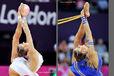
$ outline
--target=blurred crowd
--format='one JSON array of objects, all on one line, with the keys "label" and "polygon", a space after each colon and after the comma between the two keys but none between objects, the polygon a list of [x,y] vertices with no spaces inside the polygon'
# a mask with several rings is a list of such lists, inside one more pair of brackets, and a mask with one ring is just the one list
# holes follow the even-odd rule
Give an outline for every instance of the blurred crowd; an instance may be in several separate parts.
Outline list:
[{"label": "blurred crowd", "polygon": [[[68,40],[69,41],[63,40],[59,43],[58,50],[59,48],[58,53],[58,62],[59,66],[70,66],[71,64],[72,56],[72,52],[74,47],[74,43],[73,42],[75,38],[75,36],[73,35],[71,35]],[[103,63],[103,65],[108,65],[109,63],[109,53],[107,47],[109,47],[105,45],[107,44],[104,43],[102,38],[99,38],[96,43],[94,38],[95,48],[96,52],[101,56]]]},{"label": "blurred crowd", "polygon": [[67,10],[66,11],[70,10],[71,11],[79,11],[83,8],[84,4],[86,1],[90,3],[90,13],[94,14],[99,13],[107,13],[108,11],[108,0],[58,0],[59,3],[58,8],[59,6],[59,10],[63,11]]}]

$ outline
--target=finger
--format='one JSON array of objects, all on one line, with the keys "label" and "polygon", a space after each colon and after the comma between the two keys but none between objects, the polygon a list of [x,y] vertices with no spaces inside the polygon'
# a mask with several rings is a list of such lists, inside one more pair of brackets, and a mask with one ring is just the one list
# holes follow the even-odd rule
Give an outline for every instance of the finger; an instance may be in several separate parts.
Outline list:
[{"label": "finger", "polygon": [[20,16],[20,12],[18,10],[17,16]]},{"label": "finger", "polygon": [[81,13],[82,16],[84,16],[84,10],[82,10]]},{"label": "finger", "polygon": [[24,4],[22,2],[20,5],[20,10],[23,11],[24,9]]},{"label": "finger", "polygon": [[24,4],[22,3],[19,5],[22,6]]}]

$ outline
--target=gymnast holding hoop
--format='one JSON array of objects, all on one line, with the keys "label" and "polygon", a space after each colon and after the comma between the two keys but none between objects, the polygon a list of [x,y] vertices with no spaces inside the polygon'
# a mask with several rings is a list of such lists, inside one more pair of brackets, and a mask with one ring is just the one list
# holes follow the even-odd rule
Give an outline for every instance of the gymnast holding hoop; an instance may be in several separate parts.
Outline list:
[{"label": "gymnast holding hoop", "polygon": [[[99,56],[95,50],[92,36],[92,32],[91,31],[88,23],[87,18],[88,17],[90,16],[89,11],[89,4],[87,1],[84,6],[84,9],[82,9],[81,14],[81,19],[82,21],[79,29],[75,37],[74,43],[74,47],[72,57],[72,65],[69,69],[68,76],[102,76],[102,72],[101,74],[100,69],[102,65],[102,61],[100,55]],[[81,39],[83,38],[84,34],[85,32],[86,38],[86,43],[83,45],[81,45]]]},{"label": "gymnast holding hoop", "polygon": [[[12,44],[12,51],[11,60],[11,64],[9,68],[9,75],[12,76],[38,76],[37,72],[36,74],[37,71],[41,66],[43,62],[43,58],[41,54],[34,48],[34,46],[32,38],[28,25],[26,21],[25,14],[26,14],[25,11],[25,7],[26,5],[22,3],[21,2],[20,9],[19,11],[18,9],[18,23],[15,33],[13,37]],[[22,32],[22,27],[25,33],[27,42],[19,44],[19,40]]]}]

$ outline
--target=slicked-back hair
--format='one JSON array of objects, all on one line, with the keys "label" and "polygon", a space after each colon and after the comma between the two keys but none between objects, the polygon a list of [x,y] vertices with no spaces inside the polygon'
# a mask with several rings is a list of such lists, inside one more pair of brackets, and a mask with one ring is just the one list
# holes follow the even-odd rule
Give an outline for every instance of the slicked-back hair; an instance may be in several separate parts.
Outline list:
[{"label": "slicked-back hair", "polygon": [[19,57],[23,57],[27,55],[27,51],[24,50],[24,47],[17,46],[17,52]]}]

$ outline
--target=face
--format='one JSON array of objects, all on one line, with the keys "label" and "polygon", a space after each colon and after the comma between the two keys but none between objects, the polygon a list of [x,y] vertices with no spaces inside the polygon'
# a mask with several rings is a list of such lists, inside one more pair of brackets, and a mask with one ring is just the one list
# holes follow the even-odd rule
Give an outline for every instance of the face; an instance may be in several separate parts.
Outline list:
[{"label": "face", "polygon": [[74,49],[74,50],[78,52],[82,52],[82,54],[85,54],[86,53],[88,48],[86,47],[88,46],[83,45],[79,45],[78,47]]},{"label": "face", "polygon": [[67,42],[63,40],[60,44],[59,48],[64,52],[66,52],[68,47],[67,46]]},{"label": "face", "polygon": [[102,45],[103,44],[103,40],[101,39],[99,39],[98,42],[98,44]]},{"label": "face", "polygon": [[79,45],[78,47],[74,49],[74,55],[77,61],[79,62],[86,58],[88,51],[88,50],[87,46],[83,45]]},{"label": "face", "polygon": [[23,56],[27,55],[28,47],[29,44],[27,43],[22,42],[24,43],[19,44],[17,48],[18,54],[19,56]]}]

